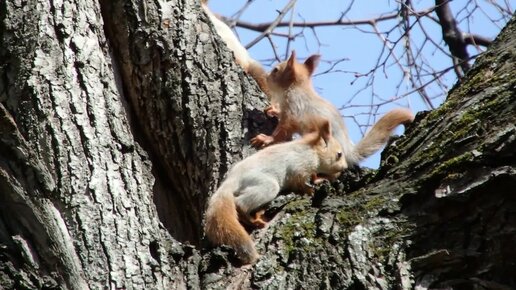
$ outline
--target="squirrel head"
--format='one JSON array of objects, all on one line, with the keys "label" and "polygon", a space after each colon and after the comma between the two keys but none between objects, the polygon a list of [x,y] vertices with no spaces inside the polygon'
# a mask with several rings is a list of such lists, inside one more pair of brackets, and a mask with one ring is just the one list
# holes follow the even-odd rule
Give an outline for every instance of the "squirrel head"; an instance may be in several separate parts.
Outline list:
[{"label": "squirrel head", "polygon": [[321,117],[311,116],[309,121],[310,125],[310,131],[303,136],[303,140],[313,148],[317,154],[319,161],[317,172],[329,176],[336,177],[348,167],[345,156],[343,154],[342,146],[332,135],[330,122],[326,119]]},{"label": "squirrel head", "polygon": [[295,50],[292,53],[289,59],[277,65],[267,76],[267,83],[273,94],[281,94],[286,90],[293,85],[302,86],[311,86],[311,77],[317,66],[320,59],[320,55],[313,55],[306,59],[304,63],[297,62]]}]

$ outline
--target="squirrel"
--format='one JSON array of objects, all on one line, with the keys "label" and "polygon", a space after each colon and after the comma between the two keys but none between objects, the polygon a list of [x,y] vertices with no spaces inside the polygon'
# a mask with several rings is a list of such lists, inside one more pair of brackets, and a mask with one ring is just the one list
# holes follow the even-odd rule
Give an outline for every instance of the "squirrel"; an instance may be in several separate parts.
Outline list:
[{"label": "squirrel", "polygon": [[211,11],[207,5],[208,0],[201,0],[201,6],[214,26],[217,33],[226,44],[229,49],[233,52],[236,63],[248,74],[256,81],[262,91],[267,95],[268,99],[272,102],[268,89],[266,80],[267,74],[260,63],[252,58],[250,56],[247,50],[240,42],[229,26],[222,21]]},{"label": "squirrel", "polygon": [[258,148],[267,146],[274,143],[286,141],[292,138],[293,133],[303,134],[307,132],[307,124],[304,117],[308,114],[321,116],[330,120],[333,131],[333,136],[341,144],[344,156],[348,166],[355,165],[378,150],[387,142],[395,127],[401,124],[406,125],[414,120],[414,116],[408,109],[402,108],[393,109],[384,115],[366,134],[355,146],[348,135],[347,129],[339,112],[331,103],[318,95],[313,88],[311,77],[319,62],[321,55],[312,55],[302,63],[297,63],[295,51],[293,51],[289,59],[277,65],[267,76],[267,81],[270,93],[279,103],[279,123],[271,136],[260,134],[251,140],[251,144]]},{"label": "squirrel", "polygon": [[241,262],[245,264],[253,264],[259,257],[250,236],[240,222],[262,228],[267,224],[263,219],[264,207],[276,197],[281,190],[289,190],[301,193],[314,193],[306,181],[310,178],[315,178],[315,174],[319,172],[330,175],[338,174],[345,169],[346,163],[343,157],[341,145],[332,135],[330,121],[318,117],[311,117],[306,122],[309,128],[307,133],[301,138],[288,142],[273,145],[259,151],[237,163],[229,172],[227,176],[215,193],[210,197],[206,211],[205,232],[208,239],[214,245],[227,245],[234,249]]}]

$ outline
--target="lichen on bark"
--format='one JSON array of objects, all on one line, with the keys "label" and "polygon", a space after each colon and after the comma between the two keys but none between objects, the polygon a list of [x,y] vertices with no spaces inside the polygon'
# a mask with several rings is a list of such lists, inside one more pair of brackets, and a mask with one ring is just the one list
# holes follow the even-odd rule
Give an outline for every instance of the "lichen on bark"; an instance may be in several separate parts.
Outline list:
[{"label": "lichen on bark", "polygon": [[75,1],[0,1],[0,201],[0,287],[10,289],[84,289],[89,288],[162,289],[320,289],[502,288],[515,288],[515,186],[515,43],[516,19],[512,20],[486,53],[479,58],[466,77],[452,89],[445,104],[433,112],[419,114],[414,125],[386,148],[379,171],[349,170],[337,183],[323,185],[312,198],[287,194],[277,198],[269,208],[270,227],[252,233],[262,257],[255,266],[241,266],[228,248],[210,248],[201,243],[202,213],[209,194],[213,192],[231,164],[253,152],[247,141],[261,128],[273,125],[261,112],[266,102],[255,84],[236,66],[229,51],[215,34],[195,1]]}]

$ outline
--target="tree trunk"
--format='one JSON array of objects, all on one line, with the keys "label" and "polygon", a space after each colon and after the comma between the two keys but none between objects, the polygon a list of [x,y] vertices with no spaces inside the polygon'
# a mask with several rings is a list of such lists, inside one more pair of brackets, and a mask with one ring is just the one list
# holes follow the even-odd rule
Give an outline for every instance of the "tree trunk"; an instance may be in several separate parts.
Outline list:
[{"label": "tree trunk", "polygon": [[233,289],[262,288],[281,289],[330,289],[455,288],[459,289],[516,287],[515,223],[515,154],[515,18],[486,54],[479,59],[462,82],[453,89],[446,103],[433,113],[420,114],[416,123],[384,153],[384,163],[378,172],[368,172],[352,179],[351,173],[332,186],[322,186],[312,200],[288,194],[277,198],[268,213],[275,216],[267,229],[253,232],[261,258],[255,266],[238,266],[230,250],[223,248],[210,249],[201,244],[202,215],[208,195],[215,190],[231,164],[252,153],[248,140],[259,131],[270,130],[273,125],[261,112],[266,102],[254,83],[237,67],[224,44],[220,41],[195,0],[162,2],[136,1],[5,1],[0,4],[0,289]]}]

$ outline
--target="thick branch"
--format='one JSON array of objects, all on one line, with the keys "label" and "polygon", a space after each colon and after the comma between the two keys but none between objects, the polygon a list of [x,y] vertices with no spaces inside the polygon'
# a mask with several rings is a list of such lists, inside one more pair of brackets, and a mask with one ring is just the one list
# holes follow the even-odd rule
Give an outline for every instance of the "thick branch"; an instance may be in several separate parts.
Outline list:
[{"label": "thick branch", "polygon": [[458,76],[459,78],[471,68],[468,62],[469,56],[467,49],[467,44],[460,29],[459,28],[450,8],[448,4],[449,0],[436,0],[436,8],[435,10],[439,20],[442,30],[443,38],[448,46],[452,56],[458,60],[457,63],[462,68],[462,73]]},{"label": "thick branch", "polygon": [[479,35],[475,34],[463,33],[463,37],[467,45],[478,45],[482,46],[487,47],[492,43],[492,40],[486,37]]}]

